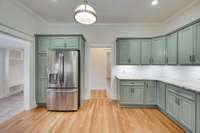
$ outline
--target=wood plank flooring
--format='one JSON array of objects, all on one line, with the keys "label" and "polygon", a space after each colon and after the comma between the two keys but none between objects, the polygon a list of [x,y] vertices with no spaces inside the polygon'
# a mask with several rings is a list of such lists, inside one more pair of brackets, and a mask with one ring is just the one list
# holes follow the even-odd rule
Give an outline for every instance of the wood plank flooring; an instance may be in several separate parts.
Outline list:
[{"label": "wood plank flooring", "polygon": [[17,115],[8,121],[0,125],[0,133],[184,133],[184,131],[160,112],[159,110],[155,109],[135,109],[119,108],[116,102],[110,102],[107,98],[106,93],[103,89],[98,91],[93,91],[91,95],[92,97],[90,100],[86,101],[83,107],[77,112],[50,112],[43,108],[39,108],[29,111],[23,112]]}]

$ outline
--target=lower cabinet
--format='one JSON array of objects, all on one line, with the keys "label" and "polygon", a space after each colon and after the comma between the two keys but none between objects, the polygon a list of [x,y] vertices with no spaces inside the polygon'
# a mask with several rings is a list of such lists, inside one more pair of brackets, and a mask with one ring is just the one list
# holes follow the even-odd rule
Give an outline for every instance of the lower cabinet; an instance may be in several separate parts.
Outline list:
[{"label": "lower cabinet", "polygon": [[144,104],[147,105],[156,105],[156,82],[154,81],[145,81],[144,94]]},{"label": "lower cabinet", "polygon": [[120,86],[120,104],[143,104],[143,93],[144,89],[143,87],[133,86]]},{"label": "lower cabinet", "polygon": [[157,87],[156,86],[157,92],[157,103],[158,107],[162,110],[165,110],[166,103],[165,105],[166,101],[166,90],[165,83],[159,82],[158,81],[156,85]]},{"label": "lower cabinet", "polygon": [[195,94],[191,93],[193,92],[184,91],[184,92],[179,88],[173,86],[167,85],[166,103],[166,112],[174,119],[180,123],[191,132],[195,132],[195,122],[196,124],[195,115],[195,109],[196,111],[195,102]]}]

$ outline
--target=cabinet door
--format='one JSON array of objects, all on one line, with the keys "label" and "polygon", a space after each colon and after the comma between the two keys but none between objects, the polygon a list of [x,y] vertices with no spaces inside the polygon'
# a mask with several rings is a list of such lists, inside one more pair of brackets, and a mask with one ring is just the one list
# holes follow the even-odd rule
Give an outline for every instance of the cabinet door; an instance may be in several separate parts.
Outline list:
[{"label": "cabinet door", "polygon": [[119,40],[117,43],[117,57],[116,55],[117,60],[117,64],[120,65],[127,65],[131,63],[130,56],[130,44],[128,40]]},{"label": "cabinet door", "polygon": [[50,38],[45,36],[40,36],[42,37],[37,37],[37,52],[40,53],[47,53],[50,46]]},{"label": "cabinet door", "polygon": [[165,64],[165,38],[163,37],[159,38],[157,38],[152,40],[152,64],[157,64],[157,65],[161,64]]},{"label": "cabinet door", "polygon": [[195,64],[200,64],[200,24],[199,22],[196,26],[196,31],[197,37],[196,35],[197,39],[196,37],[197,42],[196,40],[196,46],[194,50],[195,50],[195,57],[194,55]]},{"label": "cabinet door", "polygon": [[130,88],[131,102],[133,104],[143,104],[144,103],[143,100],[144,91],[144,87],[143,87],[134,86]]},{"label": "cabinet door", "polygon": [[163,110],[165,110],[166,94],[166,91],[165,84],[161,82],[157,82],[157,103],[160,109],[161,108]]},{"label": "cabinet door", "polygon": [[168,90],[167,89],[166,100],[166,112],[170,115],[175,119],[178,120],[179,108],[178,106],[180,105],[177,104],[178,100],[179,97],[175,94]]},{"label": "cabinet door", "polygon": [[193,51],[194,41],[194,36],[195,38],[194,33],[193,26],[189,26],[191,27],[188,27],[180,31],[179,31],[178,35],[179,34],[178,40],[179,58],[179,64],[192,64]]},{"label": "cabinet door", "polygon": [[151,39],[144,39],[146,40],[141,40],[141,52],[142,50],[141,57],[142,55],[141,60],[141,64],[146,65],[152,64],[151,63]]},{"label": "cabinet door", "polygon": [[43,78],[39,78],[37,79],[37,83],[36,88],[37,86],[36,91],[36,102],[39,103],[46,103],[46,95],[47,87],[48,81],[47,83],[48,79],[46,78],[41,77]]},{"label": "cabinet door", "polygon": [[54,49],[65,49],[66,47],[66,37],[52,37],[51,44],[51,48]]},{"label": "cabinet door", "polygon": [[175,34],[168,35],[166,41],[166,63],[169,64],[177,64],[177,49],[178,43],[177,38],[178,40],[177,35],[177,33],[173,33]]},{"label": "cabinet door", "polygon": [[69,49],[79,49],[79,38],[77,37],[66,37],[66,48]]},{"label": "cabinet door", "polygon": [[132,90],[130,86],[120,86],[120,103],[123,104],[132,104],[132,93],[131,95],[132,91]]},{"label": "cabinet door", "polygon": [[37,71],[36,69],[37,73],[37,76],[40,77],[47,77],[47,64],[48,66],[47,61],[48,61],[47,58],[47,54],[38,54],[37,57]]},{"label": "cabinet door", "polygon": [[149,105],[156,105],[156,82],[152,81],[147,81],[145,82],[144,97],[144,104]]},{"label": "cabinet door", "polygon": [[195,102],[190,100],[183,97],[180,97],[179,100],[179,107],[180,105],[179,112],[179,121],[186,127],[192,131],[195,132]]},{"label": "cabinet door", "polygon": [[131,39],[130,42],[130,47],[129,52],[130,50],[129,54],[130,52],[130,57],[131,61],[130,64],[135,65],[139,65],[140,63],[140,40]]}]

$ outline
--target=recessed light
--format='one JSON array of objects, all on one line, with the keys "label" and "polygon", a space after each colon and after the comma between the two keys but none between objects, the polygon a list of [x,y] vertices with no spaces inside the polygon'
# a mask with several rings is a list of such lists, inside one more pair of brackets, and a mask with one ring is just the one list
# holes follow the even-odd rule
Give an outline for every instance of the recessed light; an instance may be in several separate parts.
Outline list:
[{"label": "recessed light", "polygon": [[153,0],[152,2],[152,6],[156,6],[158,4],[158,0]]}]

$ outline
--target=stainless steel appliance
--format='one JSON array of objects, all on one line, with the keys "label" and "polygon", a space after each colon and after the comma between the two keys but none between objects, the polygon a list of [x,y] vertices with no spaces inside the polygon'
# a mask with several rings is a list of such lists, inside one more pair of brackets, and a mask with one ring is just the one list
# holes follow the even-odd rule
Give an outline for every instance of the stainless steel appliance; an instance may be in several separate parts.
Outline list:
[{"label": "stainless steel appliance", "polygon": [[78,110],[80,98],[78,97],[80,96],[79,91],[79,76],[79,51],[56,50],[49,50],[48,53],[48,80],[47,101],[47,108],[48,110],[61,111],[69,111]]}]

